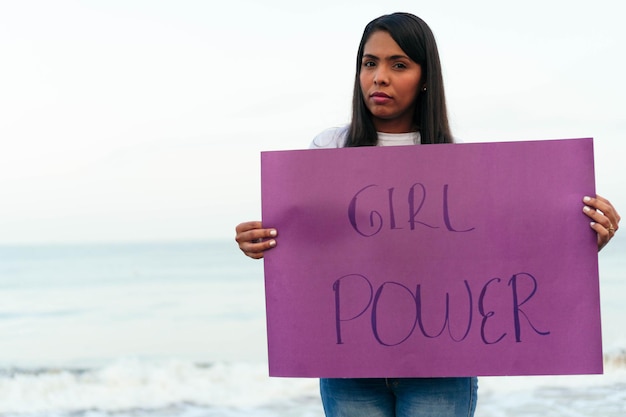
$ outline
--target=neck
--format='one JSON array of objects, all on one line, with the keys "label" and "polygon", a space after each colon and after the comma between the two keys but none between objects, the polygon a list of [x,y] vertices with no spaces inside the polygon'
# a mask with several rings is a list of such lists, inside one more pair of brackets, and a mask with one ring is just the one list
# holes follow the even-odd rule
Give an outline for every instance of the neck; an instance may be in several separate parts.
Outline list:
[{"label": "neck", "polygon": [[384,133],[406,133],[415,132],[419,129],[414,125],[412,120],[401,121],[395,120],[390,120],[378,119],[374,120],[374,124],[376,131]]}]

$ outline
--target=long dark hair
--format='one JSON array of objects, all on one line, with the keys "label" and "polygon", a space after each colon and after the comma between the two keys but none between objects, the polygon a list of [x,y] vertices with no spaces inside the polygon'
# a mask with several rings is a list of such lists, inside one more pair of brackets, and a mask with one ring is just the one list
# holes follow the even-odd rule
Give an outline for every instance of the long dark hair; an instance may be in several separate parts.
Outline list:
[{"label": "long dark hair", "polygon": [[426,86],[427,90],[419,92],[415,108],[414,121],[419,130],[422,144],[443,143],[452,143],[453,139],[449,128],[441,66],[438,52],[434,36],[431,30],[423,20],[409,13],[396,13],[382,16],[372,21],[366,26],[358,49],[354,87],[352,118],[345,144],[346,147],[369,146],[377,145],[377,135],[371,114],[365,105],[362,91],[360,85],[360,75],[365,44],[373,32],[380,31],[386,31],[410,58],[421,66],[422,72],[422,85]]}]

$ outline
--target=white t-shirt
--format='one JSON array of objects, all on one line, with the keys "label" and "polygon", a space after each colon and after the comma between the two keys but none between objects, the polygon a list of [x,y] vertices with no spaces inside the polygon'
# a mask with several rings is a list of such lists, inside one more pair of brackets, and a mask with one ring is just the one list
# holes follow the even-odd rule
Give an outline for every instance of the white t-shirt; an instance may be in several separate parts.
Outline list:
[{"label": "white t-shirt", "polygon": [[[348,126],[326,129],[316,136],[311,143],[309,149],[326,148],[340,148],[344,145],[348,131]],[[378,141],[377,146],[389,146],[412,145],[420,143],[420,132],[414,132],[395,134],[378,132]]]}]

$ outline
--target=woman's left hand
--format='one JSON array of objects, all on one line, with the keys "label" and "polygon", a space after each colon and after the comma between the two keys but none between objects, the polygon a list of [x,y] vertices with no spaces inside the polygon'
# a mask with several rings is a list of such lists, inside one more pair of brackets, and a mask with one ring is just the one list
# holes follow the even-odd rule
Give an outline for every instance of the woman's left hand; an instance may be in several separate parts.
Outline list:
[{"label": "woman's left hand", "polygon": [[606,199],[598,195],[597,194],[595,198],[586,196],[582,199],[585,205],[583,209],[584,213],[592,219],[591,226],[597,234],[598,252],[612,239],[619,227],[619,222],[621,218],[611,203]]}]

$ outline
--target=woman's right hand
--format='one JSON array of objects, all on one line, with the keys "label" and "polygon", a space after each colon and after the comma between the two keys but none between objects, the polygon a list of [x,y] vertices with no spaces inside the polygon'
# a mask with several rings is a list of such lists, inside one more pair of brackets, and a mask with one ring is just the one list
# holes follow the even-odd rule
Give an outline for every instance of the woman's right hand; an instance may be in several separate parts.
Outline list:
[{"label": "woman's right hand", "polygon": [[242,223],[236,226],[236,235],[235,239],[237,242],[241,251],[247,256],[254,259],[258,259],[263,258],[265,251],[276,246],[276,240],[274,239],[277,235],[277,230],[272,228],[266,229],[262,228],[262,223],[259,221],[251,221]]}]

